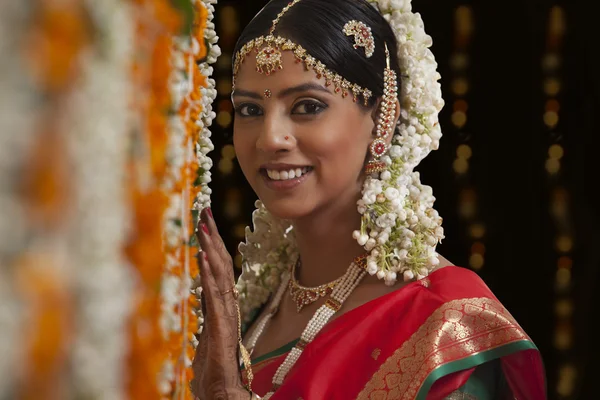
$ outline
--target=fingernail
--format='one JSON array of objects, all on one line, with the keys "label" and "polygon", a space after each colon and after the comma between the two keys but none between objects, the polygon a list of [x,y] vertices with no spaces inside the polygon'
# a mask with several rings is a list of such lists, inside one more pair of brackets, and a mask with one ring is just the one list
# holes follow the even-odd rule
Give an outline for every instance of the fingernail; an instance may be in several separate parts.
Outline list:
[{"label": "fingernail", "polygon": [[205,261],[208,261],[208,258],[206,252],[203,252],[203,257]]},{"label": "fingernail", "polygon": [[208,235],[209,235],[209,231],[207,225],[203,223],[201,225],[202,230]]},{"label": "fingernail", "polygon": [[209,206],[206,210],[207,213],[211,219],[214,219],[212,211],[210,207]]}]

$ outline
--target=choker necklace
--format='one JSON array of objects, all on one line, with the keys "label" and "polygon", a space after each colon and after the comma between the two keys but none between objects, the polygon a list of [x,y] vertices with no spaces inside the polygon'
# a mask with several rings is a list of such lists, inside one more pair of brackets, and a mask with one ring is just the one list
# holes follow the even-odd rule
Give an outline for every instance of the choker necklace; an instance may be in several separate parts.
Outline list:
[{"label": "choker necklace", "polygon": [[[341,309],[345,301],[366,275],[366,255],[358,257],[353,261],[344,275],[339,280],[339,284],[333,289],[326,302],[315,313],[303,331],[299,341],[287,355],[284,361],[278,368],[272,380],[272,389],[262,399],[269,400],[274,393],[282,384],[285,378],[302,354],[305,347],[310,344],[320,331],[337,311]],[[257,326],[248,339],[247,347],[252,355],[257,342],[269,323],[272,317],[276,314],[284,294],[292,279],[289,272],[285,272],[282,278],[282,282],[276,292],[271,303],[268,307],[268,311],[258,320]],[[251,364],[245,367],[251,369]]]},{"label": "choker necklace", "polygon": [[[301,261],[299,257],[297,262],[292,265],[288,287],[289,287],[289,293],[296,304],[298,314],[306,306],[312,304],[320,298],[330,295],[344,278],[343,276],[331,282],[315,287],[307,287],[300,285],[296,277],[296,270],[301,267]],[[366,255],[355,258],[355,263],[362,264],[366,259]]]}]

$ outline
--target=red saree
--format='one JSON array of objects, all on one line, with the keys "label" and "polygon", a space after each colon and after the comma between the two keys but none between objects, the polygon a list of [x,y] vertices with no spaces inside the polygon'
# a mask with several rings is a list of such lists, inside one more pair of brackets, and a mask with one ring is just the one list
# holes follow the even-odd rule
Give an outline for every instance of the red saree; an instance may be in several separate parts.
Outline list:
[{"label": "red saree", "polygon": [[[546,400],[544,371],[540,354],[532,341],[476,274],[464,268],[448,267],[438,270],[422,281],[414,282],[396,291],[369,302],[341,316],[327,325],[304,351],[301,357],[272,398],[278,400],[358,399],[363,400],[406,399],[444,399],[465,384],[477,366],[499,359],[502,372],[515,400]],[[271,389],[271,378],[295,342],[275,354],[255,360],[252,367],[254,374],[253,391],[262,396]]]}]

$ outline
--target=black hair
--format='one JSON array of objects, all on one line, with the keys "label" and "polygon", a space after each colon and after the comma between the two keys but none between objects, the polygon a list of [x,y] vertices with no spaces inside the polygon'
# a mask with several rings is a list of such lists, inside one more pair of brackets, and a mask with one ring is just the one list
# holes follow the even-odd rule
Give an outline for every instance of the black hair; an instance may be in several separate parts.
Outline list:
[{"label": "black hair", "polygon": [[[373,94],[369,101],[369,107],[373,107],[379,97],[383,96],[384,84],[384,70],[386,66],[385,43],[389,49],[391,61],[390,65],[400,79],[400,72],[397,56],[397,42],[392,28],[376,8],[364,0],[302,0],[288,10],[281,18],[275,30],[274,35],[283,37],[305,48],[310,55],[325,64],[327,68],[354,84],[370,90]],[[260,36],[267,36],[274,20],[290,0],[271,0],[246,27],[239,38],[234,51],[234,55],[249,41]],[[343,31],[344,24],[352,20],[362,22],[370,27],[375,41],[375,51],[371,58],[367,58],[363,47],[354,49],[354,36],[347,36]]]}]

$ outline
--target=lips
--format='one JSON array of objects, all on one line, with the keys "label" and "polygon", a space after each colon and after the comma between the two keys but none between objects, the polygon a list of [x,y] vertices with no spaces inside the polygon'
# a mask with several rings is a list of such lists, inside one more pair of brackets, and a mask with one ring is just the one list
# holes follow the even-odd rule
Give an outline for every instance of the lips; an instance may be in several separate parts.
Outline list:
[{"label": "lips", "polygon": [[280,191],[288,191],[302,184],[313,171],[315,167],[287,164],[269,164],[261,166],[260,171],[265,183],[270,189]]}]

